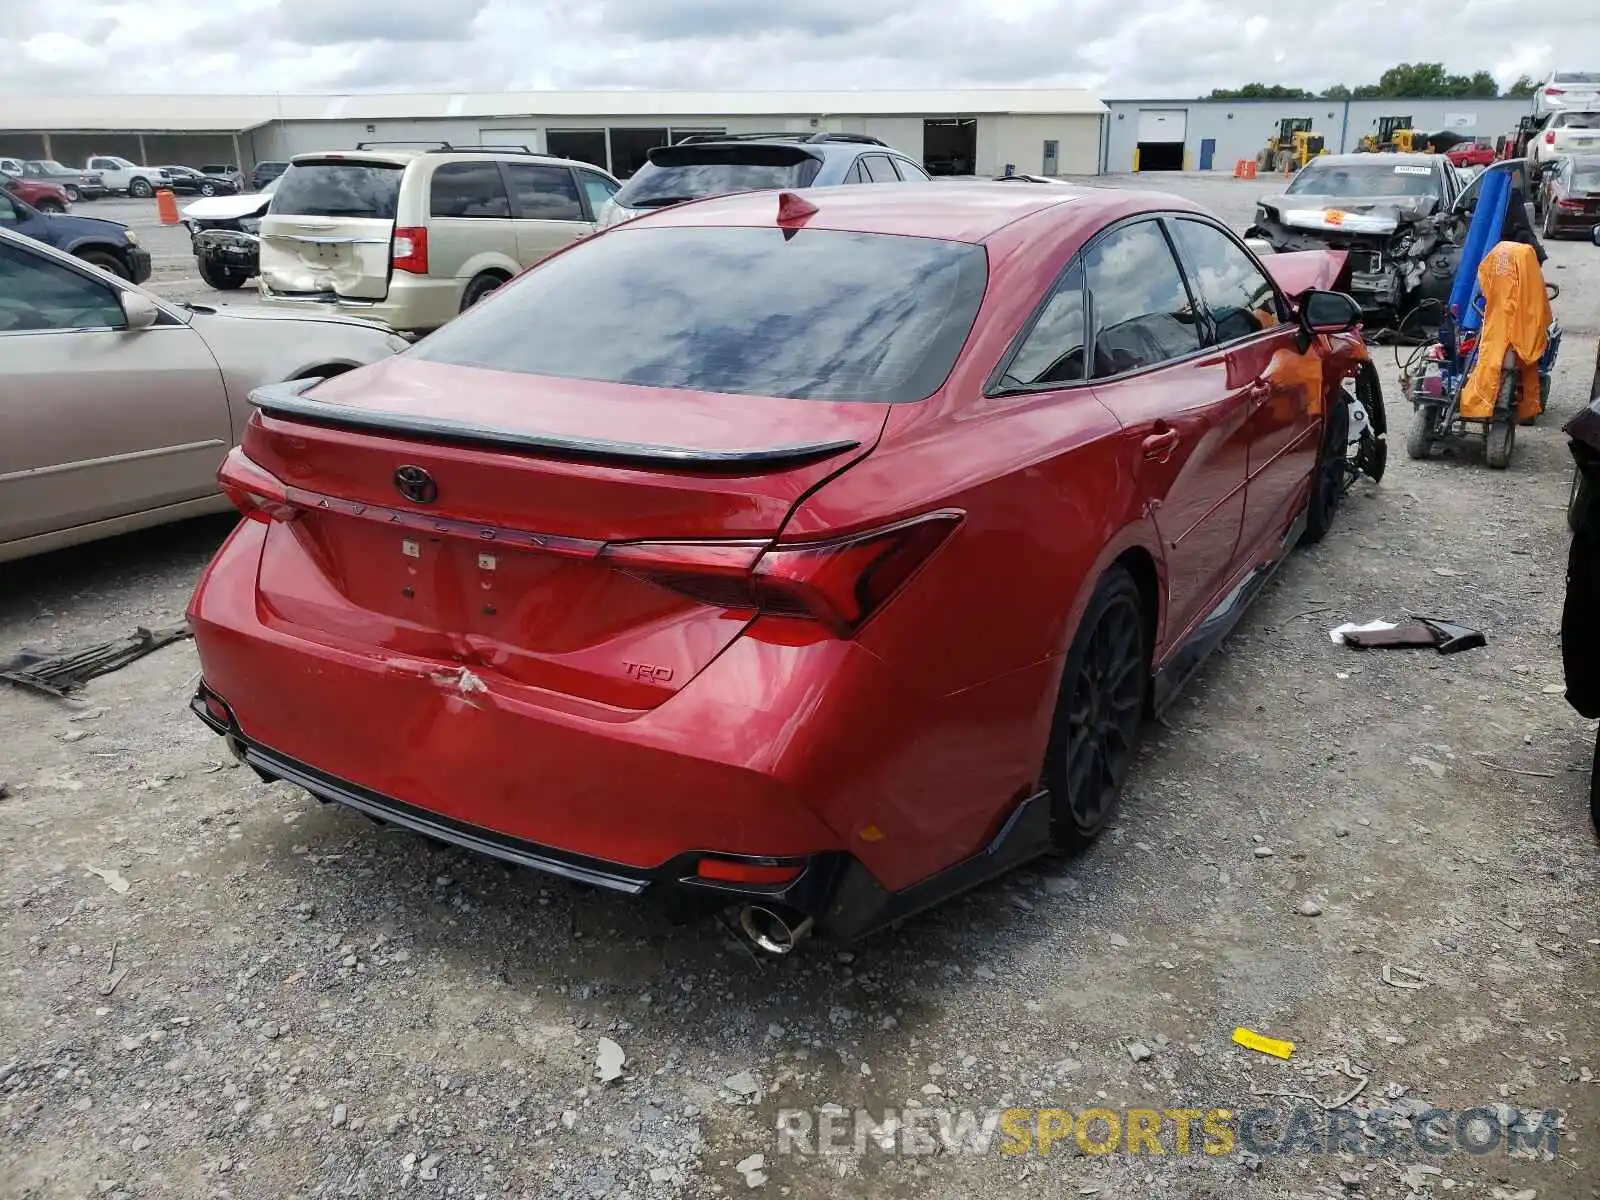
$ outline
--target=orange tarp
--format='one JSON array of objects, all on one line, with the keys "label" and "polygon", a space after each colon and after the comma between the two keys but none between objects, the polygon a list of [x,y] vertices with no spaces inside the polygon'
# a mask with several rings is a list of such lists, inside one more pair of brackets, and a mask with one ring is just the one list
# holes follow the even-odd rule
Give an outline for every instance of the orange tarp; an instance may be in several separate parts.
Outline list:
[{"label": "orange tarp", "polygon": [[1518,419],[1535,417],[1539,411],[1538,361],[1546,351],[1552,312],[1535,251],[1530,245],[1504,241],[1497,244],[1479,265],[1478,280],[1486,305],[1475,365],[1460,398],[1460,415],[1465,419],[1484,420],[1491,418],[1501,385],[1502,367],[1507,350],[1514,351],[1522,366],[1517,411]]}]

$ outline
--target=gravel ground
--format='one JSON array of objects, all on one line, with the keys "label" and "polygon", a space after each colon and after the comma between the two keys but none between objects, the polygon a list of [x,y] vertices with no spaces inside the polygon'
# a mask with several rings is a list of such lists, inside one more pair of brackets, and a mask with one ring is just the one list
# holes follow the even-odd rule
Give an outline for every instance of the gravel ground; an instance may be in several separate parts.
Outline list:
[{"label": "gravel ground", "polygon": [[[750,1192],[798,1197],[1287,1197],[1453,1195],[1520,1200],[1599,1196],[1600,866],[1585,807],[1592,730],[1561,699],[1558,644],[1569,462],[1558,427],[1586,395],[1600,328],[1600,251],[1575,241],[1550,249],[1568,337],[1546,420],[1520,434],[1512,470],[1492,474],[1476,456],[1412,464],[1396,440],[1384,484],[1356,489],[1326,543],[1297,555],[1161,724],[1152,724],[1119,822],[1089,853],[1014,874],[847,952],[817,942],[788,959],[758,961],[714,923],[678,925],[652,910],[433,846],[237,770],[186,708],[198,667],[186,643],[92,683],[80,705],[0,691],[0,906],[0,1197],[687,1197]],[[1264,1091],[1340,1100],[1366,1078],[1344,1109],[1564,1109],[1557,1153],[1415,1156],[1356,1134],[1361,1153],[1084,1154],[1069,1137],[1048,1156],[952,1153],[779,1154],[781,1109],[1212,1108],[1311,1107]],[[0,580],[0,646],[64,647],[174,621],[228,522],[206,520],[7,566]],[[1331,625],[1417,611],[1483,628],[1490,645],[1461,655],[1351,651],[1329,643]],[[178,232],[148,230],[163,295],[200,294]],[[1248,184],[1179,178],[1169,182],[1242,225],[1254,200]],[[1297,1043],[1287,1063],[1231,1044],[1237,1024]],[[617,1079],[596,1078],[603,1038],[626,1054]],[[1403,430],[1389,351],[1379,351],[1393,420]],[[105,201],[84,211],[113,215],[149,206]]]}]

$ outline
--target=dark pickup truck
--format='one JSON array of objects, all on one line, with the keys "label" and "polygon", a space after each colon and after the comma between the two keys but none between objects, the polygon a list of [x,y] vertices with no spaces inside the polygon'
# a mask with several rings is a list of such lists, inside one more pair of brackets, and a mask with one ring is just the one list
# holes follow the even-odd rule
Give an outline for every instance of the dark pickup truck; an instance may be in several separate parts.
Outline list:
[{"label": "dark pickup truck", "polygon": [[151,254],[139,245],[136,233],[120,223],[98,218],[42,212],[21,199],[9,188],[0,186],[0,227],[27,236],[75,256],[112,274],[135,283],[142,283],[150,277],[152,266]]}]

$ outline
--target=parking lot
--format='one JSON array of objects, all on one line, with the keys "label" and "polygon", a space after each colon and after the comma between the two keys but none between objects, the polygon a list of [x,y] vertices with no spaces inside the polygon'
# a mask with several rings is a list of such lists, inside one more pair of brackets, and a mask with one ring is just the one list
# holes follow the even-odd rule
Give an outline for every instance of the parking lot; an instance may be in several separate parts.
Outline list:
[{"label": "parking lot", "polygon": [[[727,931],[441,847],[251,776],[187,710],[199,669],[191,644],[179,643],[93,683],[74,705],[0,689],[0,1110],[0,1197],[694,1197],[752,1192],[797,1197],[1286,1197],[1455,1195],[1516,1200],[1600,1197],[1600,863],[1586,805],[1594,730],[1565,704],[1559,650],[1570,460],[1559,425],[1587,399],[1600,328],[1600,248],[1571,240],[1548,246],[1565,340],[1545,418],[1519,434],[1511,470],[1491,473],[1478,454],[1409,462],[1392,350],[1376,349],[1392,426],[1388,475],[1354,489],[1326,542],[1298,553],[1161,722],[1151,724],[1118,822],[1085,856],[1041,861],[848,950],[813,942],[786,959],[759,960]],[[216,518],[0,566],[0,647],[65,648],[179,622],[198,573],[231,525]],[[829,1105],[875,1113],[1029,1110],[1270,1110],[1299,1136],[1189,1152],[1110,1152],[1068,1136],[1047,1155],[901,1140],[806,1155],[777,1136],[798,1109],[815,1129]],[[1555,1149],[1418,1152],[1414,1137],[1321,1139],[1325,1111],[1421,1113],[1563,1111]],[[150,289],[169,300],[246,305],[252,293],[213,293],[196,276],[185,229],[160,226],[153,201],[105,200],[78,210],[131,223],[155,259]],[[1357,652],[1329,641],[1335,624],[1436,615],[1485,631],[1487,647],[1447,658],[1428,651]],[[1229,177],[1162,180],[1242,229],[1261,187]],[[1233,1043],[1238,1025],[1296,1044],[1287,1061]],[[618,1079],[596,1077],[602,1037],[626,1054]]]}]

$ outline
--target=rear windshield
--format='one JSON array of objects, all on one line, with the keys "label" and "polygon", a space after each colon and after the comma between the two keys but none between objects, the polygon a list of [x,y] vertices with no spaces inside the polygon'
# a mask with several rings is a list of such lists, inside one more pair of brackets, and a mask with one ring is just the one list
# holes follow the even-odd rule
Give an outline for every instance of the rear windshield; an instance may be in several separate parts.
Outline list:
[{"label": "rear windshield", "polygon": [[617,204],[631,208],[660,207],[687,200],[747,190],[806,187],[816,177],[821,164],[813,155],[793,147],[752,145],[739,146],[691,145],[652,150],[649,161],[626,182],[615,198]]},{"label": "rear windshield", "polygon": [[1559,72],[1555,74],[1553,82],[1557,84],[1567,83],[1600,84],[1600,72],[1580,71],[1582,72]]},{"label": "rear windshield", "polygon": [[1571,186],[1574,191],[1581,192],[1600,192],[1600,163],[1592,163],[1586,162],[1575,166],[1572,176]]},{"label": "rear windshield", "polygon": [[1322,166],[1312,165],[1301,171],[1286,190],[1290,194],[1309,194],[1348,198],[1404,196],[1439,196],[1440,186],[1436,170],[1428,165],[1379,163]]},{"label": "rear windshield", "polygon": [[346,162],[310,162],[290,164],[274,196],[270,212],[276,215],[289,215],[394,219],[403,168],[398,165]]},{"label": "rear windshield", "polygon": [[1559,113],[1554,119],[1553,128],[1600,129],[1600,113],[1586,112]]},{"label": "rear windshield", "polygon": [[893,403],[923,399],[941,387],[964,344],[982,299],[988,273],[982,246],[915,237],[772,228],[638,228],[624,226],[552,258],[417,344],[411,354],[423,360],[505,371],[672,389],[806,399]]}]

